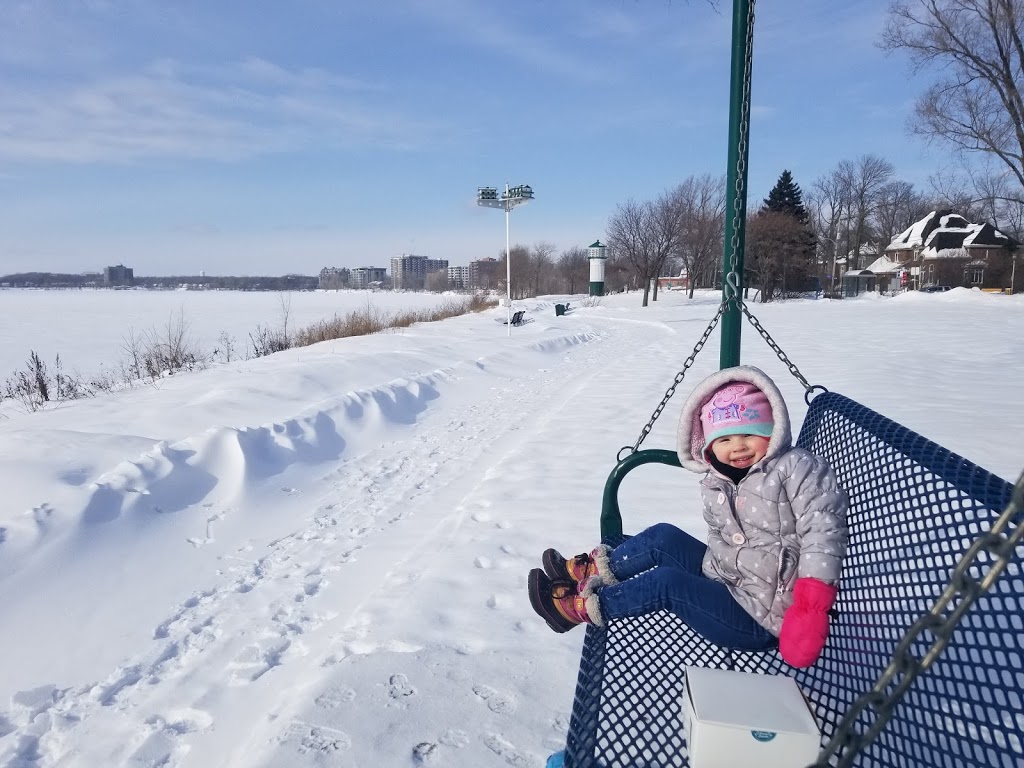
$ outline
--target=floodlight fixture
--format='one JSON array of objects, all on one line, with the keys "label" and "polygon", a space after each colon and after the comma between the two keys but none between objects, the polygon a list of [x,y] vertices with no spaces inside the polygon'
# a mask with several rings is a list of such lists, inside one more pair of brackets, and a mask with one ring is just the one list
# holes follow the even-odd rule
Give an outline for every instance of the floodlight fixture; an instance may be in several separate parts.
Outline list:
[{"label": "floodlight fixture", "polygon": [[506,298],[508,335],[511,335],[512,304],[511,299],[510,212],[515,207],[526,203],[535,198],[532,187],[528,185],[519,185],[511,188],[506,182],[504,192],[499,195],[498,188],[488,187],[478,187],[477,202],[479,206],[501,209],[506,212]]}]

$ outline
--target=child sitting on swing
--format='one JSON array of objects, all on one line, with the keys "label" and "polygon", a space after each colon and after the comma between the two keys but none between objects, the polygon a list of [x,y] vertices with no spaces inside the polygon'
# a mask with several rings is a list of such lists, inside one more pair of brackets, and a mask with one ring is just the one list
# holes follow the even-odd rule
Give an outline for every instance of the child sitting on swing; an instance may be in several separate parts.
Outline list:
[{"label": "child sitting on swing", "polygon": [[611,548],[601,545],[568,561],[552,548],[542,554],[544,569],[533,569],[529,576],[530,603],[555,632],[564,632],[581,623],[601,625],[608,619],[637,616],[667,609],[712,643],[731,649],[762,651],[778,646],[784,661],[795,667],[811,666],[820,655],[828,634],[828,612],[834,603],[848,536],[846,522],[848,500],[828,463],[804,449],[792,447],[789,412],[775,383],[757,367],[741,366],[715,372],[696,387],[684,404],[678,432],[678,451],[682,467],[705,475],[700,484],[709,537],[706,545],[669,523],[659,523]]}]

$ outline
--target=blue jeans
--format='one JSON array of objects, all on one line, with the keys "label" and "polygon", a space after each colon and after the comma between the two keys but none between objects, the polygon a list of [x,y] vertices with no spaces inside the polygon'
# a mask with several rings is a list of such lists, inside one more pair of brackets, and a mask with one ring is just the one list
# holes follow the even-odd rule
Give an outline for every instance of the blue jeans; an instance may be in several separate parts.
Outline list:
[{"label": "blue jeans", "polygon": [[760,651],[776,647],[777,639],[734,600],[725,584],[705,577],[701,571],[706,545],[671,524],[659,523],[624,541],[611,552],[609,560],[612,573],[621,583],[604,587],[598,592],[601,615],[607,619],[646,615],[663,609],[675,614],[694,630],[716,645],[731,649]]}]

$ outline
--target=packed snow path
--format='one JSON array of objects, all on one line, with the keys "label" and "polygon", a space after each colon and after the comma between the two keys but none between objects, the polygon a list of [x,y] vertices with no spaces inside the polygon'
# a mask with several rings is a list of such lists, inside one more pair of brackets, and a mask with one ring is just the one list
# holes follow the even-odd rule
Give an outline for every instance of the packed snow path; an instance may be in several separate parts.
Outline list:
[{"label": "packed snow path", "polygon": [[[154,493],[148,485],[175,486],[178,497],[209,467],[220,477],[252,474],[252,464],[273,458],[272,432],[290,431],[295,453],[305,444],[314,461],[294,463],[247,486],[233,508],[198,499],[186,512],[195,519],[189,547],[219,546],[218,567],[196,574],[194,591],[167,608],[134,653],[96,680],[70,686],[63,680],[18,693],[0,720],[4,766],[313,765],[493,764],[496,756],[511,766],[543,763],[536,741],[553,750],[563,743],[574,667],[539,675],[530,660],[560,645],[525,602],[525,574],[543,548],[553,512],[578,514],[581,542],[589,541],[596,530],[594,504],[615,451],[627,438],[610,430],[598,464],[590,462],[593,424],[624,408],[637,389],[664,388],[669,355],[657,349],[672,332],[660,323],[637,335],[633,321],[608,322],[600,334],[585,332],[523,344],[511,356],[496,338],[494,354],[323,404],[315,416],[259,434],[217,431],[186,440],[204,459],[187,464],[184,445],[166,446],[105,481],[113,493]],[[341,447],[338,461],[317,461],[327,443],[343,441],[350,430],[393,437],[358,452]],[[285,532],[264,543],[246,534],[246,517],[280,517]],[[550,467],[550,443],[562,444],[567,463]],[[643,402],[634,423],[641,423],[652,406]],[[367,733],[363,720],[380,724]]]}]

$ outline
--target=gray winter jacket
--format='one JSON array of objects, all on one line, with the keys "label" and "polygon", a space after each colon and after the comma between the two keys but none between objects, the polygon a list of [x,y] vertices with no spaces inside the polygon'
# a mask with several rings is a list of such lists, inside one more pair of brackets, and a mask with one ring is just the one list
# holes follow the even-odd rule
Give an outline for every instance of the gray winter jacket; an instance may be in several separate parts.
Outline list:
[{"label": "gray winter jacket", "polygon": [[[784,613],[792,602],[792,587],[797,578],[812,577],[833,585],[838,581],[848,542],[846,519],[848,496],[840,487],[829,464],[805,450],[792,447],[789,413],[779,389],[767,375],[755,367],[741,366],[720,371],[706,378],[690,395],[683,407],[678,433],[678,452],[683,468],[707,474],[701,483],[705,519],[709,527],[708,548],[703,561],[703,572],[708,577],[725,583],[738,603],[763,626],[778,637]],[[750,382],[766,394],[772,408],[774,425],[766,455],[737,485],[712,468],[704,455],[705,446],[699,410],[719,388],[732,381]]]}]

